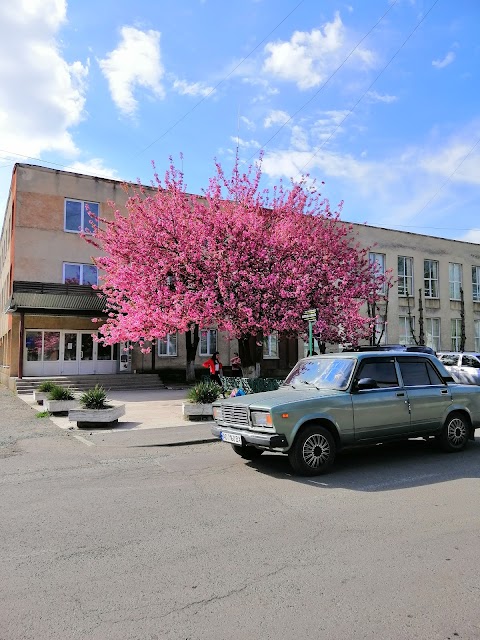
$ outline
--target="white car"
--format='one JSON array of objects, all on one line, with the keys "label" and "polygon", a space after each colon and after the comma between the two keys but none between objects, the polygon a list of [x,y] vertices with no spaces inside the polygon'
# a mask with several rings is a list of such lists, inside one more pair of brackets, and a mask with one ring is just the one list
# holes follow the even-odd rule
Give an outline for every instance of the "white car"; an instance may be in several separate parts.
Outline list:
[{"label": "white car", "polygon": [[480,385],[480,353],[474,352],[443,352],[436,355],[451,374],[455,381],[460,383]]}]

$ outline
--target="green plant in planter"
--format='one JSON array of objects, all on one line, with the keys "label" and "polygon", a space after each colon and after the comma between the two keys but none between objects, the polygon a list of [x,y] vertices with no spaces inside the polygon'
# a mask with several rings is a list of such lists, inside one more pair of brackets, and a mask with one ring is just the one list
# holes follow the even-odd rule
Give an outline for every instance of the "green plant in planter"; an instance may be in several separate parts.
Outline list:
[{"label": "green plant in planter", "polygon": [[48,399],[54,401],[70,400],[74,400],[75,398],[70,388],[65,388],[55,385],[54,384],[54,388],[49,392]]},{"label": "green plant in planter", "polygon": [[82,408],[87,409],[100,410],[109,408],[109,405],[107,403],[107,394],[104,388],[97,384],[93,389],[89,389],[82,394],[79,400],[80,404]]},{"label": "green plant in planter", "polygon": [[43,381],[37,388],[37,391],[45,393],[50,393],[53,389],[59,387],[53,381],[45,380],[47,381]]},{"label": "green plant in planter", "polygon": [[187,397],[192,403],[210,404],[217,400],[222,393],[222,389],[215,383],[211,381],[207,381],[198,383],[190,390]]}]

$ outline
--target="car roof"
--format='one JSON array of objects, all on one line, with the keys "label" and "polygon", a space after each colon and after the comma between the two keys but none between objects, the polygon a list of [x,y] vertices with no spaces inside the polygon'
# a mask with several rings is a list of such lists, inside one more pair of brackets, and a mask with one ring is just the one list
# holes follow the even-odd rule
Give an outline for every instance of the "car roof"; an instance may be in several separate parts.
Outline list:
[{"label": "car roof", "polygon": [[421,352],[409,352],[401,350],[391,350],[385,351],[371,350],[373,351],[350,352],[328,353],[319,355],[309,356],[303,359],[310,360],[316,360],[336,358],[349,359],[363,359],[369,357],[382,358],[386,358],[394,356],[398,356],[412,358],[419,358],[419,357],[431,359],[437,359],[432,354]]}]

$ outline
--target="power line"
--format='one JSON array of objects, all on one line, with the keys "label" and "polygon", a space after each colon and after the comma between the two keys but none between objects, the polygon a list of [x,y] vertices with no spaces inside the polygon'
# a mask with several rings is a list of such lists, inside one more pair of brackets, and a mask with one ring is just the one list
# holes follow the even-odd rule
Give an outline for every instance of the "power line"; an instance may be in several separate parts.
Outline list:
[{"label": "power line", "polygon": [[303,3],[306,0],[301,0],[263,39],[223,78],[205,95],[190,109],[177,120],[157,138],[144,148],[133,156],[134,157],[140,155],[162,139],[180,123],[184,120],[201,104],[213,93],[258,49]]},{"label": "power line", "polygon": [[[296,117],[306,106],[312,102],[341,69],[364,41],[376,28],[394,7],[398,0],[394,0],[385,12],[362,38],[357,43],[347,56],[342,62],[331,74],[314,94],[298,109],[280,126],[277,130],[260,148],[260,150],[265,148],[283,129],[286,125]],[[257,155],[257,151],[245,162],[249,162]]]},{"label": "power line", "polygon": [[300,169],[297,176],[303,174],[305,169],[318,154],[318,153],[334,135],[346,120],[353,112],[358,105],[372,88],[397,56],[398,54],[415,33],[436,5],[439,0],[435,0],[428,11],[423,16],[419,21],[414,28],[379,73],[353,106],[348,112],[329,136],[318,148],[310,158]]}]

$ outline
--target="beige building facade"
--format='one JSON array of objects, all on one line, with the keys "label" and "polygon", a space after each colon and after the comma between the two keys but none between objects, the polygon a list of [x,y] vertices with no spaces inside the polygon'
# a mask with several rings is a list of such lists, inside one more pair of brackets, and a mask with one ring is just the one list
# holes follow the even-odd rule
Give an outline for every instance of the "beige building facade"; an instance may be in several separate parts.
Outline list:
[{"label": "beige building facade", "polygon": [[[0,381],[6,384],[17,377],[92,374],[172,370],[183,371],[186,363],[185,337],[181,335],[170,335],[156,344],[152,354],[142,355],[139,350],[125,351],[126,343],[107,347],[95,341],[92,336],[100,326],[92,323],[92,317],[104,318],[104,300],[92,287],[99,279],[92,257],[96,250],[80,236],[80,230],[90,228],[89,210],[108,219],[111,214],[110,201],[122,209],[128,196],[122,182],[25,164],[17,164],[14,169],[0,242]],[[450,350],[460,346],[462,326],[465,334],[465,350],[480,350],[480,245],[361,225],[352,225],[362,245],[372,247],[372,256],[382,268],[390,272],[394,283],[389,292],[387,309],[385,304],[379,305],[379,316],[384,316],[382,342],[407,344],[419,341],[422,318],[424,342],[437,350]],[[283,340],[273,334],[264,340],[261,374],[268,376],[283,376],[304,353],[303,340]],[[196,362],[198,367],[217,349],[224,364],[228,364],[238,346],[235,341],[211,328],[202,328]],[[328,345],[327,351],[337,350],[339,345]],[[378,318],[379,339],[382,326]],[[419,294],[422,298],[422,312],[419,303]]]}]

